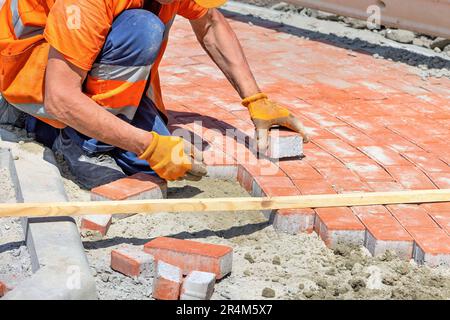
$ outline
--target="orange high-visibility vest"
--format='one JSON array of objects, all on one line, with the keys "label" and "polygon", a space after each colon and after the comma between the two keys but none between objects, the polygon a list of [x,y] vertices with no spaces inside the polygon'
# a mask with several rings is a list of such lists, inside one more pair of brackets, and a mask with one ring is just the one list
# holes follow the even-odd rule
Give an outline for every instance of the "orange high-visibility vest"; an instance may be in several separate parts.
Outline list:
[{"label": "orange high-visibility vest", "polygon": [[[114,18],[126,9],[143,8],[144,0],[6,0],[0,11],[0,91],[2,95],[8,102],[56,127],[64,127],[64,125],[45,113],[44,102],[44,79],[50,45],[56,49],[71,63],[84,70],[89,71],[101,50]],[[150,84],[146,93],[153,101],[161,112],[165,114],[165,109],[162,98],[158,70],[159,65],[167,45],[168,33],[176,14],[180,15],[188,19],[197,19],[206,14],[207,9],[199,6],[192,0],[179,0],[167,5],[162,5],[158,16],[166,26],[165,37],[158,56],[151,70]]]}]

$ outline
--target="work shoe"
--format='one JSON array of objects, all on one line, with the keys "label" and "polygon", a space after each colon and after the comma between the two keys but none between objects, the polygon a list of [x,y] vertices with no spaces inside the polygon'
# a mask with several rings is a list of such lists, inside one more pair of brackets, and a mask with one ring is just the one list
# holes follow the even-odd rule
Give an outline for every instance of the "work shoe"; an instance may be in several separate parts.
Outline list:
[{"label": "work shoe", "polygon": [[80,146],[61,131],[61,133],[56,139],[53,145],[52,149],[55,154],[55,156],[63,158],[67,164],[71,173],[75,178],[77,183],[83,187],[89,190],[96,187],[122,178],[126,176],[120,167],[116,163],[114,159],[106,153],[96,154],[91,156],[86,153]]},{"label": "work shoe", "polygon": [[26,118],[26,114],[13,106],[10,104],[0,95],[0,124],[5,125],[12,125],[19,128],[24,128],[25,118]]}]

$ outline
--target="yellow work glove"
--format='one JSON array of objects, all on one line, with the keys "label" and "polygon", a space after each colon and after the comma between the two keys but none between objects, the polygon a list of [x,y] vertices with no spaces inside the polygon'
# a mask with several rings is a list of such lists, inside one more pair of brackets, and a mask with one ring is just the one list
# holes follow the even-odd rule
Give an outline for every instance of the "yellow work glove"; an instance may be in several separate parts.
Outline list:
[{"label": "yellow work glove", "polygon": [[206,170],[201,161],[201,154],[192,152],[195,150],[193,146],[185,142],[181,137],[171,136],[162,136],[153,131],[151,132],[153,138],[151,143],[139,158],[147,161],[152,169],[162,178],[168,180],[176,180],[182,178],[197,180],[206,174]]},{"label": "yellow work glove", "polygon": [[274,126],[282,126],[292,130],[301,134],[305,143],[309,142],[309,138],[305,131],[304,127],[300,120],[291,114],[289,110],[275,102],[269,100],[266,94],[262,93],[259,93],[241,100],[243,105],[248,108],[251,118],[255,126],[256,132],[257,145],[259,153],[265,154],[268,146],[268,139],[269,129]]}]

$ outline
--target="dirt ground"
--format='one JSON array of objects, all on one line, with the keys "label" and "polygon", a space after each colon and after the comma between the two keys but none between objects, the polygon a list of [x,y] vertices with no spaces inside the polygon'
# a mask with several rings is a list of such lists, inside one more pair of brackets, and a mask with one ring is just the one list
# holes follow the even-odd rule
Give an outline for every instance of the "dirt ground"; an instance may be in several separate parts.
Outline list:
[{"label": "dirt ground", "polygon": [[[232,246],[233,250],[233,273],[217,283],[213,299],[416,299],[450,299],[450,269],[442,268],[435,269],[417,266],[413,261],[401,261],[390,253],[378,258],[372,258],[365,248],[339,248],[335,250],[328,249],[315,233],[309,234],[289,235],[276,232],[260,212],[221,212],[217,213],[182,213],[178,214],[162,213],[150,215],[137,215],[113,222],[106,239],[83,239],[86,251],[94,272],[101,299],[151,299],[151,287],[152,279],[139,278],[131,279],[109,269],[109,255],[111,250],[124,243],[141,246],[157,236],[167,236]],[[188,197],[232,197],[249,196],[236,182],[205,179],[198,182],[177,182],[169,184],[168,198]],[[74,193],[75,198],[82,199],[79,193]]]}]

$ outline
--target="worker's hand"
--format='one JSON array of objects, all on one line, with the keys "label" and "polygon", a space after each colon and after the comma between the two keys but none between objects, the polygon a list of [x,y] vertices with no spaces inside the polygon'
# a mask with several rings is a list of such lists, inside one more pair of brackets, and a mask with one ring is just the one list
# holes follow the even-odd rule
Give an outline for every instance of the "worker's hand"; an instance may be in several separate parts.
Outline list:
[{"label": "worker's hand", "polygon": [[152,169],[162,178],[168,180],[176,180],[183,178],[194,180],[198,180],[202,177],[206,175],[206,169],[202,162],[202,156],[200,152],[195,152],[195,148],[180,137],[172,136],[162,136],[152,131],[153,140],[144,152],[144,153],[138,157],[147,161]]},{"label": "worker's hand", "polygon": [[255,126],[258,152],[261,154],[265,154],[268,146],[268,141],[269,129],[274,126],[282,126],[297,132],[301,134],[305,143],[309,142],[309,138],[305,131],[304,127],[300,120],[291,114],[289,110],[274,102],[268,99],[267,95],[263,93],[261,93],[245,98],[242,102],[243,105],[248,108],[252,120]]}]

